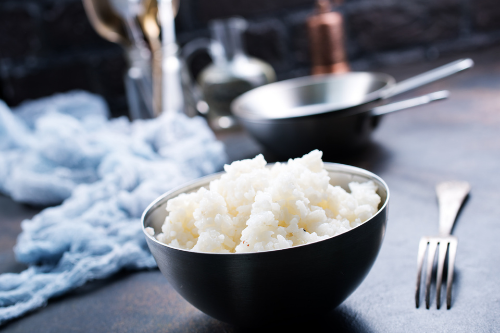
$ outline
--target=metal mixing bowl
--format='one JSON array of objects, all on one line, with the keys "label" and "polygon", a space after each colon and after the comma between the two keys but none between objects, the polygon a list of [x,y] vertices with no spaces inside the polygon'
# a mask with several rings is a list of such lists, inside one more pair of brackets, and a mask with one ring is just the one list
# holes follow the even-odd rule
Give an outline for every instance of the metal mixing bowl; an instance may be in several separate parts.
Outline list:
[{"label": "metal mixing bowl", "polygon": [[[248,326],[315,320],[325,315],[341,303],[359,286],[370,270],[377,256],[385,235],[389,197],[389,189],[383,180],[371,172],[358,168],[341,164],[325,163],[325,169],[329,172],[331,185],[339,185],[347,189],[348,183],[353,181],[362,182],[372,179],[377,185],[381,201],[378,212],[369,220],[347,232],[322,241],[280,250],[252,253],[223,254],[195,252],[177,249],[161,243],[145,232],[147,243],[162,273],[177,292],[193,305],[205,313],[224,322]],[[208,186],[209,182],[220,177],[222,172],[195,181],[161,196],[148,207],[142,217],[143,228],[152,227],[158,234],[167,215],[166,206],[168,200],[180,194],[195,191],[201,187]]]}]

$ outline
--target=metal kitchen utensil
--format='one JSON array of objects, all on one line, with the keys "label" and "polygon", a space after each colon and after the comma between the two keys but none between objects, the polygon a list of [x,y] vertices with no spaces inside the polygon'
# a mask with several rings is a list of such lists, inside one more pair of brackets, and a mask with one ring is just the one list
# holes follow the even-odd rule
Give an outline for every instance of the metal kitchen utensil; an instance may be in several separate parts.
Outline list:
[{"label": "metal kitchen utensil", "polygon": [[125,30],[123,20],[112,10],[109,2],[100,0],[83,0],[83,4],[87,15],[91,24],[98,34],[105,39],[115,43],[121,44],[123,46],[127,47],[131,45],[131,42],[128,37]]},{"label": "metal kitchen utensil", "polygon": [[112,10],[122,18],[128,37],[132,44],[128,50],[128,54],[130,67],[128,74],[131,81],[133,81],[139,92],[138,96],[142,97],[142,103],[145,108],[145,115],[136,115],[132,118],[154,118],[152,86],[151,63],[151,54],[143,38],[143,34],[136,20],[144,11],[142,3],[138,0],[109,0]]},{"label": "metal kitchen utensil", "polygon": [[439,247],[438,257],[436,285],[436,298],[437,308],[440,309],[441,299],[441,290],[444,267],[447,251],[449,255],[448,260],[448,273],[446,287],[447,293],[446,297],[448,310],[451,306],[451,294],[454,270],[454,265],[458,243],[456,237],[451,236],[451,232],[457,215],[464,200],[470,191],[470,183],[463,181],[440,182],[436,187],[439,205],[439,236],[424,236],[420,241],[417,262],[417,278],[415,298],[417,308],[419,307],[421,278],[425,254],[427,249],[427,268],[425,286],[425,296],[426,308],[429,309],[430,305],[430,292],[432,272],[436,253]]},{"label": "metal kitchen utensil", "polygon": [[220,177],[222,173],[205,177],[162,195],[147,208],[142,217],[143,229],[148,245],[161,271],[178,293],[194,306],[209,315],[223,321],[246,326],[253,325],[257,322],[262,325],[279,321],[289,322],[310,321],[325,315],[341,303],[360,285],[375,261],[385,235],[389,198],[389,189],[383,180],[375,174],[359,168],[333,163],[325,163],[325,167],[331,179],[331,183],[347,189],[348,183],[353,181],[362,182],[372,180],[377,186],[381,201],[378,212],[364,223],[342,234],[317,242],[280,250],[252,253],[233,253],[227,254],[194,252],[171,247],[160,242],[144,231],[145,227],[153,227],[158,234],[167,215],[166,206],[168,200],[180,194],[195,191]]},{"label": "metal kitchen utensil", "polygon": [[181,77],[182,73],[182,63],[178,56],[179,48],[176,41],[174,18],[175,16],[175,11],[173,7],[173,0],[162,0],[158,2],[158,16],[160,21],[162,36],[162,112],[182,112],[185,108],[185,101],[183,96],[182,81]]},{"label": "metal kitchen utensil", "polygon": [[139,1],[140,0],[109,0],[110,5],[112,10],[123,20],[126,32],[129,39],[133,44],[143,52],[149,52],[146,46],[142,37],[142,33],[135,19],[142,13],[144,9]]},{"label": "metal kitchen utensil", "polygon": [[[84,7],[87,15],[94,29],[104,38],[112,42],[120,44],[124,47],[127,61],[129,67],[124,76],[130,115],[132,119],[143,118],[150,118],[152,115],[152,99],[151,84],[146,76],[150,72],[148,60],[143,57],[144,51],[149,52],[143,48],[141,52],[134,43],[129,29],[127,32],[125,20],[116,13],[113,9],[109,1],[97,0],[83,0]],[[135,35],[136,41],[139,37]],[[139,32],[135,31],[136,35]]]},{"label": "metal kitchen utensil", "polygon": [[144,12],[139,18],[142,28],[150,46],[152,58],[151,68],[152,66],[152,76],[153,86],[152,90],[153,94],[153,108],[155,116],[157,116],[161,113],[162,105],[162,98],[161,94],[162,84],[162,50],[160,36],[160,28],[157,20],[158,12],[158,8],[156,0],[143,0]]},{"label": "metal kitchen utensil", "polygon": [[383,98],[389,98],[411,90],[425,85],[447,77],[454,74],[459,72],[473,67],[474,63],[472,59],[468,58],[466,59],[461,59],[440,67],[434,69],[418,75],[400,82],[395,85],[386,91],[382,93]]},{"label": "metal kitchen utensil", "polygon": [[[152,86],[153,98],[153,108],[155,116],[158,116],[162,110],[162,82],[163,78],[162,71],[162,46],[160,38],[160,27],[158,21],[158,0],[143,0],[142,2],[144,10],[142,14],[138,16],[142,29],[151,49],[152,60],[151,61],[153,88]],[[172,9],[174,18],[178,12],[179,6],[179,0],[172,0]]]},{"label": "metal kitchen utensil", "polygon": [[424,105],[432,102],[447,99],[449,96],[449,91],[444,90],[431,93],[414,98],[398,102],[396,102],[373,108],[371,111],[371,115],[375,116],[379,116],[390,113],[407,109],[413,107]]},{"label": "metal kitchen utensil", "polygon": [[[111,0],[83,0],[84,7],[91,23],[95,30],[104,38],[112,42],[120,44],[124,47],[129,68],[124,76],[130,115],[132,119],[147,118],[158,115],[161,111],[161,70],[162,66],[161,51],[161,46],[159,38],[160,30],[156,21],[157,15],[157,0]],[[178,12],[179,0],[171,0],[173,17]],[[142,38],[143,30],[151,49],[151,55]],[[136,22],[136,18],[141,22],[142,32]]]},{"label": "metal kitchen utensil", "polygon": [[370,112],[373,108],[382,105],[387,98],[472,67],[474,62],[470,59],[462,59],[396,84],[394,78],[388,74],[365,72],[353,72],[344,74],[311,76],[278,82],[254,89],[237,98],[232,104],[232,110],[242,125],[260,142],[280,157],[284,158],[301,156],[314,149],[322,149],[325,153],[350,151],[363,145],[369,140],[371,133],[378,123],[380,118]]},{"label": "metal kitchen utensil", "polygon": [[[311,54],[312,70],[312,75],[331,73],[345,73],[350,71],[350,67],[347,59],[345,45],[344,19],[342,13],[336,10],[331,10],[332,1],[328,0],[317,0],[315,13],[307,18],[307,22],[308,34]],[[335,0],[332,4],[336,7],[342,4],[343,0]]]}]

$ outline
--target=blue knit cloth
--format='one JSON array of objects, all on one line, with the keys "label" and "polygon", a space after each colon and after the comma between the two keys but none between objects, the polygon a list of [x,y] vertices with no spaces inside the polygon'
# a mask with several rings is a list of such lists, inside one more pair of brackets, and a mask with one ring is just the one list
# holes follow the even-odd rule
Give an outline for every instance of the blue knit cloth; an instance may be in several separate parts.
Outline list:
[{"label": "blue knit cloth", "polygon": [[105,278],[123,268],[138,269],[155,267],[156,263],[147,248],[139,219],[146,206],[164,192],[189,180],[219,170],[225,161],[223,145],[217,141],[203,119],[199,118],[190,119],[180,114],[167,115],[151,120],[129,122],[125,117],[108,121],[108,109],[101,97],[78,91],[24,103],[13,112],[0,100],[0,191],[20,202],[41,205],[61,205],[45,209],[31,220],[24,220],[15,250],[17,259],[30,267],[20,274],[0,274],[0,324],[45,304],[49,298],[63,294],[91,280]]}]

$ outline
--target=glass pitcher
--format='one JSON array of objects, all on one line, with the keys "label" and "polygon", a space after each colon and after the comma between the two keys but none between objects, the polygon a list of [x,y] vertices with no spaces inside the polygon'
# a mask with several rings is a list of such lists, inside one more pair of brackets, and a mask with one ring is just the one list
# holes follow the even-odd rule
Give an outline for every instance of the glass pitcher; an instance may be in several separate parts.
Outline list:
[{"label": "glass pitcher", "polygon": [[210,124],[215,131],[234,127],[237,123],[231,112],[230,105],[235,98],[252,89],[276,81],[274,69],[264,61],[249,56],[245,53],[242,43],[242,35],[248,23],[243,19],[234,17],[226,20],[214,20],[209,23],[212,39],[209,46],[209,50],[213,63],[203,69],[198,78],[198,83],[200,87],[204,101],[208,104],[207,116]]}]

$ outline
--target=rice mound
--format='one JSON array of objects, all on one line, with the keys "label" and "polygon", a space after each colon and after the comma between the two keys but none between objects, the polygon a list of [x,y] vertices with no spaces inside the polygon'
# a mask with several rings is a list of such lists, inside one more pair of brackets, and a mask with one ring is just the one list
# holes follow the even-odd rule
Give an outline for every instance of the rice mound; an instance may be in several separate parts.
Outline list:
[{"label": "rice mound", "polygon": [[[301,158],[291,159],[286,163],[277,163],[270,168],[266,168],[267,163],[262,155],[247,160],[237,161],[224,166],[226,173],[210,183],[209,189],[201,188],[196,192],[180,195],[168,201],[167,206],[168,215],[162,227],[162,233],[156,235],[157,240],[173,247],[200,252],[230,253],[255,252],[281,249],[322,240],[345,232],[363,223],[376,213],[381,200],[377,192],[377,186],[371,181],[360,183],[353,182],[349,184],[350,194],[339,186],[330,186],[328,172],[323,168],[322,151],[314,150]],[[153,230],[148,228],[148,232],[154,236]]]}]

